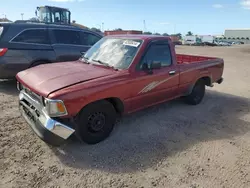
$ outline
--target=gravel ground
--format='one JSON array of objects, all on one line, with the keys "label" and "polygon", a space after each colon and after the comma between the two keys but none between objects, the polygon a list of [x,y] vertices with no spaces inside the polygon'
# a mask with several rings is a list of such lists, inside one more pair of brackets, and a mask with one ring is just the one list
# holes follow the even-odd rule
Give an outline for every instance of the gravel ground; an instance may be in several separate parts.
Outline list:
[{"label": "gravel ground", "polygon": [[82,144],[75,140],[69,140],[65,145],[58,148],[54,148],[47,145],[36,136],[20,116],[17,107],[17,93],[14,81],[0,81],[0,187],[80,187],[151,187],[196,188],[200,187],[209,188],[225,187],[236,188],[250,188],[250,182],[250,78],[250,46],[238,47],[193,47],[177,46],[177,52],[182,53],[223,57],[225,61],[224,83],[208,90],[202,103],[197,106],[190,106],[185,104],[180,100],[176,100],[153,107],[123,118],[108,139],[101,143],[93,146]]}]

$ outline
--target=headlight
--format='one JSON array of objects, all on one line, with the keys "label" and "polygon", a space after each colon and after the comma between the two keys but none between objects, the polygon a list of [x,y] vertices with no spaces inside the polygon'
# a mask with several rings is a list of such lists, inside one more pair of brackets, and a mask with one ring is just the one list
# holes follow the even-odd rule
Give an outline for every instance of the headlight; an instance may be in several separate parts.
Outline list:
[{"label": "headlight", "polygon": [[50,117],[55,117],[67,115],[67,111],[65,106],[63,102],[64,101],[58,100],[45,99],[44,101],[45,103],[45,107],[46,111]]}]

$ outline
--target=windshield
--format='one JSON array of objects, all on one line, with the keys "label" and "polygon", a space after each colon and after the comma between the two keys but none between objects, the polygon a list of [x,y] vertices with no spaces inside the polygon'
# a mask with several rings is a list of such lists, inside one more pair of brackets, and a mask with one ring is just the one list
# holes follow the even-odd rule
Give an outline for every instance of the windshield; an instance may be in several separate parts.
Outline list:
[{"label": "windshield", "polygon": [[3,32],[3,28],[4,29],[1,25],[0,28],[0,38]]},{"label": "windshield", "polygon": [[85,60],[86,58],[91,63],[98,63],[119,69],[127,69],[130,65],[140,46],[142,42],[142,40],[121,39],[115,38],[108,38],[104,37],[88,50],[84,56]]},{"label": "windshield", "polygon": [[49,12],[46,7],[41,7],[38,9],[39,13],[39,20],[42,22],[50,22],[50,16]]}]

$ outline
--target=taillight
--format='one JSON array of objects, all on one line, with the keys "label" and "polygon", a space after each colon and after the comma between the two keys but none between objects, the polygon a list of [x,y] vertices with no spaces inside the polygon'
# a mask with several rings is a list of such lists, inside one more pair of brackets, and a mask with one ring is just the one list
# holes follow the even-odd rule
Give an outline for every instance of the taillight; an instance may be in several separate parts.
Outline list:
[{"label": "taillight", "polygon": [[8,48],[0,48],[0,56],[2,56],[7,52]]}]

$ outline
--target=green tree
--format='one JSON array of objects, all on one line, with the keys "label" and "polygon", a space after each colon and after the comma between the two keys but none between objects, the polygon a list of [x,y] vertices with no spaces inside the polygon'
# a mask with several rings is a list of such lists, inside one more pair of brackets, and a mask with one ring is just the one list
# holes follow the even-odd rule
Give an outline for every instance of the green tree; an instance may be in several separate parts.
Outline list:
[{"label": "green tree", "polygon": [[181,39],[182,39],[182,34],[181,33],[177,33],[176,36],[180,37],[178,38]]},{"label": "green tree", "polygon": [[249,37],[247,37],[246,40],[249,40]]},{"label": "green tree", "polygon": [[243,37],[240,39],[245,40],[245,38]]},{"label": "green tree", "polygon": [[168,33],[164,33],[161,35],[165,36],[169,36],[169,34]]},{"label": "green tree", "polygon": [[156,33],[153,34],[155,35],[161,35],[161,34],[156,32]]},{"label": "green tree", "polygon": [[115,31],[124,31],[120,28],[116,28],[116,29],[113,30]]},{"label": "green tree", "polygon": [[146,31],[148,32],[143,32],[143,34],[150,35],[152,35],[152,32]]},{"label": "green tree", "polygon": [[101,30],[97,28],[93,27],[90,29],[95,32],[101,32]]},{"label": "green tree", "polygon": [[194,34],[190,31],[188,31],[186,35],[187,36],[192,36]]}]

